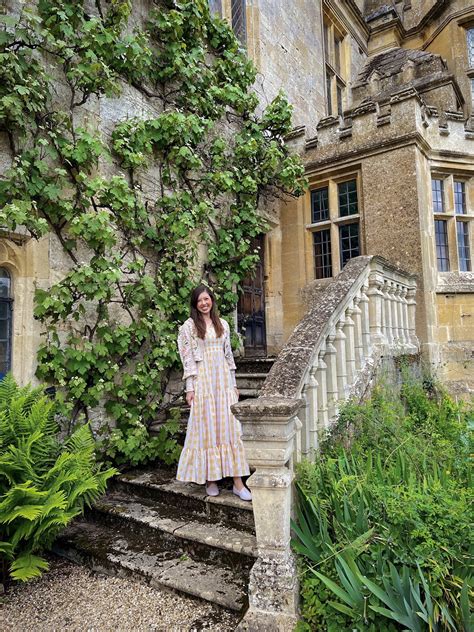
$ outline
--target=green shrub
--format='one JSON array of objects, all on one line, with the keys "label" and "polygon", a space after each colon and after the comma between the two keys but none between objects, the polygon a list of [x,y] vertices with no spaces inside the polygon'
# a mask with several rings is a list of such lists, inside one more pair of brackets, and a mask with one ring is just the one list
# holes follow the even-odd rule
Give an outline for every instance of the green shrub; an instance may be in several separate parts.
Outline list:
[{"label": "green shrub", "polygon": [[0,555],[5,570],[5,559],[8,563],[12,579],[25,581],[41,574],[49,565],[41,556],[41,552],[49,549],[62,529],[105,491],[107,480],[116,473],[114,469],[102,470],[95,460],[95,444],[88,425],[81,426],[63,445],[58,439],[58,426],[54,418],[55,402],[44,396],[41,389],[19,388],[10,375],[0,382]]},{"label": "green shrub", "polygon": [[298,474],[299,507],[294,532],[294,547],[301,557],[303,615],[309,629],[340,630],[469,630],[468,594],[472,583],[473,549],[470,545],[473,514],[473,493],[469,459],[472,413],[463,404],[457,404],[435,384],[406,379],[399,392],[378,387],[370,400],[360,405],[350,404],[342,410],[337,428],[325,443],[316,463],[302,462]]}]

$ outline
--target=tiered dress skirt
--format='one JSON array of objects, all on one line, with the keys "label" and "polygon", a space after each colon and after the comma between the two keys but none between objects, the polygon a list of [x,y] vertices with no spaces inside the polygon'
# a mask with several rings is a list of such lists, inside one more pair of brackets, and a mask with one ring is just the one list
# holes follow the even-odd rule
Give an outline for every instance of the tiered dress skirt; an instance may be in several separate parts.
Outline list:
[{"label": "tiered dress skirt", "polygon": [[204,342],[203,360],[198,363],[198,373],[195,381],[194,399],[191,408],[184,447],[180,457],[176,479],[182,481],[203,484],[207,481],[216,481],[226,477],[245,476],[249,474],[249,468],[245,458],[244,447],[241,438],[241,427],[239,422],[231,412],[230,406],[238,400],[230,371],[224,355],[224,337],[217,337],[213,328],[208,328]]}]

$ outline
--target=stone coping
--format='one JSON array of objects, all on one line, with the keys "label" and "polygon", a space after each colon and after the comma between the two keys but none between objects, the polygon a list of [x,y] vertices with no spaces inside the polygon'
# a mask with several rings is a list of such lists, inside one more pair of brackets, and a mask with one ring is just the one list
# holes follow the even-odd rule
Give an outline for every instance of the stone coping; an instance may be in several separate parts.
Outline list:
[{"label": "stone coping", "polygon": [[[333,314],[338,311],[342,311],[347,295],[353,286],[362,280],[362,277],[368,273],[368,268],[394,276],[396,281],[404,281],[415,286],[415,276],[406,272],[379,256],[360,256],[350,260],[338,276],[325,289],[318,293],[313,303],[290,337],[270,371],[261,391],[261,397],[255,402],[255,406],[259,406],[258,401],[270,400],[276,400],[280,398],[298,398],[302,382],[310,364],[318,344],[323,335],[327,335],[327,325]],[[238,415],[245,414],[245,408],[239,409]]]},{"label": "stone coping", "polygon": [[280,417],[284,422],[290,418],[295,416],[303,403],[301,399],[282,397],[269,397],[261,396],[255,399],[251,399],[237,403],[232,406],[232,410],[239,419],[243,420],[248,418],[252,418],[266,416],[271,417],[276,420]]}]

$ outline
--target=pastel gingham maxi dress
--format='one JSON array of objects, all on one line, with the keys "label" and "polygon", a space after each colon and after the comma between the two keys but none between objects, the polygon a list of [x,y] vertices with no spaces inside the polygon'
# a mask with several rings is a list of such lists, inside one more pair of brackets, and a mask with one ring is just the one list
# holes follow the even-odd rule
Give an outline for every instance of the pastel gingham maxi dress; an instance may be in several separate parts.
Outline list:
[{"label": "pastel gingham maxi dress", "polygon": [[207,481],[216,481],[226,477],[244,476],[249,474],[249,468],[245,458],[240,425],[230,410],[230,406],[236,402],[235,381],[231,368],[235,368],[230,348],[230,336],[229,327],[226,321],[221,321],[224,326],[224,333],[219,339],[213,327],[208,327],[204,341],[198,338],[193,321],[189,318],[179,332],[178,345],[184,368],[184,379],[194,381],[194,399],[191,408],[184,447],[179,461],[176,479],[182,481],[203,484]]}]

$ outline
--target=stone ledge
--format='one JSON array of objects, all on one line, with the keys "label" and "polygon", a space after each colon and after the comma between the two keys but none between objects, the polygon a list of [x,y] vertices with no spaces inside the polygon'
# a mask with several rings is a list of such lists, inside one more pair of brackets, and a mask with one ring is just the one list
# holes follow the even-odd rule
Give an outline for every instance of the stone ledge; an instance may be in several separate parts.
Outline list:
[{"label": "stone ledge", "polygon": [[440,294],[474,293],[474,272],[465,272],[461,273],[457,272],[447,272],[445,273],[438,273],[438,283],[436,287],[436,293]]}]

